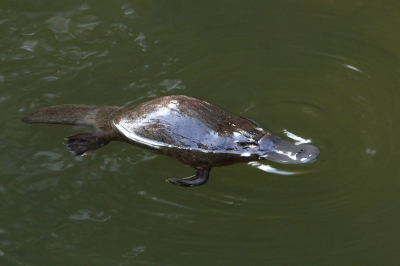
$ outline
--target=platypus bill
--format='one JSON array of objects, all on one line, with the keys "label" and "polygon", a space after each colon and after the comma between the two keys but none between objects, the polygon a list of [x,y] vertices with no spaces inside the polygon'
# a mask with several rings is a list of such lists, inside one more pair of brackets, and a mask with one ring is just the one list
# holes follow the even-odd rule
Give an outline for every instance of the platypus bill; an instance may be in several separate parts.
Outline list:
[{"label": "platypus bill", "polygon": [[129,107],[102,107],[70,104],[54,106],[40,109],[21,120],[26,123],[38,123],[71,125],[95,127],[96,131],[80,133],[69,136],[65,139],[67,148],[76,155],[84,156],[106,145],[111,141],[122,141],[172,157],[195,169],[195,175],[185,178],[170,178],[166,181],[179,186],[197,186],[205,184],[209,177],[209,173],[212,167],[221,166],[242,162],[256,161],[266,159],[285,164],[301,164],[310,162],[318,156],[319,150],[315,146],[307,144],[296,144],[282,139],[261,128],[257,123],[252,120],[230,114],[204,101],[186,96],[177,95],[158,98]]}]

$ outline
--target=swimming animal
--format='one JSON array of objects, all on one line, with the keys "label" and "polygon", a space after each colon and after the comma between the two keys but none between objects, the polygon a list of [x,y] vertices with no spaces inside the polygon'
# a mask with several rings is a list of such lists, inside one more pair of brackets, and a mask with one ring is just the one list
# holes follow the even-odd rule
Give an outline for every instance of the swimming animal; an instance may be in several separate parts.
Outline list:
[{"label": "swimming animal", "polygon": [[298,164],[307,163],[315,159],[319,153],[318,147],[308,144],[296,144],[282,139],[261,128],[257,123],[250,119],[230,114],[211,104],[201,100],[181,95],[172,95],[158,98],[129,107],[103,107],[71,104],[52,106],[38,110],[21,120],[30,124],[38,123],[71,125],[95,127],[96,131],[80,133],[65,138],[67,147],[73,154],[82,156],[91,153],[113,141],[123,141],[159,153],[167,155],[195,169],[195,175],[185,178],[170,178],[166,180],[170,183],[181,186],[198,186],[206,183],[212,167],[228,165],[241,162],[247,162],[265,159],[284,164]]}]

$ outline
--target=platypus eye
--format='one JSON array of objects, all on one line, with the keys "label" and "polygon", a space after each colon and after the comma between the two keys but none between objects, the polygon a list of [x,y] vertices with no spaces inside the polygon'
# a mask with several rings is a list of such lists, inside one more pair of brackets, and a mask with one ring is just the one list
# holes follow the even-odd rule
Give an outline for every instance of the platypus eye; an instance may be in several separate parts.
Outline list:
[{"label": "platypus eye", "polygon": [[258,144],[255,142],[238,142],[236,143],[244,149],[249,148],[253,150],[258,149]]}]

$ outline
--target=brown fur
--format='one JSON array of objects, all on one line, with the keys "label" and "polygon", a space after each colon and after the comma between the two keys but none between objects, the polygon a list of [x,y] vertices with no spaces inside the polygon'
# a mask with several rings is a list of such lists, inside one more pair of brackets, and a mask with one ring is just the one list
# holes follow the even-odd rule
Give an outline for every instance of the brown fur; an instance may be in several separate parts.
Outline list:
[{"label": "brown fur", "polygon": [[46,108],[40,109],[36,111],[30,115],[22,119],[23,122],[31,124],[35,123],[56,124],[97,127],[97,128],[105,130],[110,129],[108,119],[113,113],[119,109],[119,107],[104,107],[81,105],[67,104],[65,105],[51,106]]}]

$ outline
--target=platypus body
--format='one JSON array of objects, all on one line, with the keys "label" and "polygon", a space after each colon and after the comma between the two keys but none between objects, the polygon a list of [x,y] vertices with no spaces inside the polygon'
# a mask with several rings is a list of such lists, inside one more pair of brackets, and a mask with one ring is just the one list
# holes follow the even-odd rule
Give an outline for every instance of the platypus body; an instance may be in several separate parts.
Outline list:
[{"label": "platypus body", "polygon": [[230,114],[207,102],[186,96],[176,95],[158,98],[129,107],[102,107],[70,104],[49,107],[41,109],[22,119],[26,123],[39,123],[87,126],[96,127],[95,131],[76,134],[66,137],[66,147],[76,155],[84,156],[106,145],[111,141],[122,141],[172,157],[183,163],[195,169],[195,175],[185,178],[170,178],[166,180],[171,183],[182,186],[197,186],[205,184],[209,177],[209,173],[212,167],[227,165],[242,162],[247,162],[265,159],[285,164],[300,164],[310,162],[318,156],[319,150],[314,146],[307,144],[297,144],[283,140],[260,127],[257,123],[249,119]]}]

